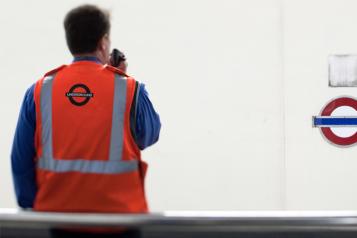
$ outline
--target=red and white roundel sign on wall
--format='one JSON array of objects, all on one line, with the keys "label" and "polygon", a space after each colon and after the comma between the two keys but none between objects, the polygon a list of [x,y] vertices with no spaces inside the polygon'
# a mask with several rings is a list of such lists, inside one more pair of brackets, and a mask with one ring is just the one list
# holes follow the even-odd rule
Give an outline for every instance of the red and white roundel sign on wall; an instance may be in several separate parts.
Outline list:
[{"label": "red and white roundel sign on wall", "polygon": [[343,146],[349,146],[357,143],[357,100],[351,97],[344,96],[334,99],[325,105],[322,110],[319,116],[313,116],[313,125],[320,128],[323,135],[328,141],[336,145]]}]

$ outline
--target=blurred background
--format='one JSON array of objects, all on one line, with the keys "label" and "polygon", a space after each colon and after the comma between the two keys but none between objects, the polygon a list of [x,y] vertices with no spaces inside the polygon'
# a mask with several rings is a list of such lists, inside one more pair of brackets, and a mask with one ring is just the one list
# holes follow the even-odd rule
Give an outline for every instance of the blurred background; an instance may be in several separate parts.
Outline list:
[{"label": "blurred background", "polygon": [[63,27],[63,18],[70,9],[84,3],[93,3],[110,10],[112,18],[111,38],[113,46],[125,52],[129,65],[128,73],[145,84],[162,122],[162,129],[159,143],[143,152],[143,157],[151,166],[145,183],[151,211],[178,210],[323,210],[357,209],[357,147],[340,148],[327,143],[317,128],[312,128],[311,117],[318,114],[327,102],[340,95],[354,96],[357,92],[356,88],[332,88],[328,86],[328,56],[332,54],[357,54],[357,1],[351,0],[132,0],[63,1],[29,0],[3,1],[0,11],[0,72],[1,80],[0,103],[1,112],[0,127],[0,207],[16,208],[10,168],[10,152],[18,114],[25,91],[46,72],[63,64],[69,64],[72,58],[66,46]]}]

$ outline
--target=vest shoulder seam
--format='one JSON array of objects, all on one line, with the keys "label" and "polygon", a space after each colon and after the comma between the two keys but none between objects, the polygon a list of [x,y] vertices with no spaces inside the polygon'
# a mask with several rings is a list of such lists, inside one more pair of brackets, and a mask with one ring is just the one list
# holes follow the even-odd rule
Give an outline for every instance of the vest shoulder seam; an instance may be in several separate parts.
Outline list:
[{"label": "vest shoulder seam", "polygon": [[124,76],[130,78],[132,78],[124,72],[117,68],[109,65],[106,65],[105,68],[106,69],[113,72],[118,74],[122,76]]},{"label": "vest shoulder seam", "polygon": [[62,65],[58,67],[49,71],[46,73],[45,73],[44,77],[51,75],[61,70],[66,67],[68,66],[66,65]]}]

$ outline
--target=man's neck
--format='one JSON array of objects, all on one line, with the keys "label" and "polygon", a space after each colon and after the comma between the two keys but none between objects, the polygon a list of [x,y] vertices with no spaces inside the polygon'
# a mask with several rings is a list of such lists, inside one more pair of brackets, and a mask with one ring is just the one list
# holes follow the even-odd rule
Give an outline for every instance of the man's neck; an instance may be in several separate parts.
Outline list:
[{"label": "man's neck", "polygon": [[94,53],[76,54],[72,55],[76,58],[95,58],[103,64],[105,64],[108,62],[103,62],[103,60],[98,53],[94,52]]}]

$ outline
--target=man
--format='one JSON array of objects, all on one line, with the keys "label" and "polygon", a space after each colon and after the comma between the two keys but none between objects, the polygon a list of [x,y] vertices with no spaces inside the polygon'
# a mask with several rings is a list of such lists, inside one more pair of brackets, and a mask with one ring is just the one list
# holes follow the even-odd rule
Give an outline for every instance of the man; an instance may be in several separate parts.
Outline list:
[{"label": "man", "polygon": [[[160,129],[160,120],[151,103],[144,86],[117,68],[106,66],[110,57],[110,25],[108,13],[92,5],[83,5],[72,10],[65,16],[64,25],[68,47],[75,59],[69,66],[62,66],[49,72],[26,91],[15,134],[11,156],[13,177],[16,195],[19,206],[23,208],[32,208],[37,211],[82,212],[105,212],[144,213],[148,211],[144,189],[145,163],[141,161],[140,151],[158,141]],[[119,67],[125,69],[125,64]]]}]

